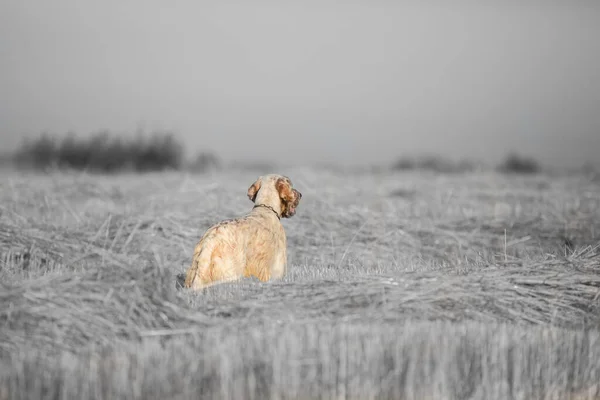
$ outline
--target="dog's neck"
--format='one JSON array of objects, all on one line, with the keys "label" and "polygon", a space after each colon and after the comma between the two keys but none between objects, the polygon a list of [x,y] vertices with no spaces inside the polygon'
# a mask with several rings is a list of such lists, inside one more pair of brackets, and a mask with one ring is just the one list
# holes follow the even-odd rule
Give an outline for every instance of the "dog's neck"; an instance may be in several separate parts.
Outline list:
[{"label": "dog's neck", "polygon": [[268,209],[274,213],[280,221],[281,217],[280,214],[272,207],[268,205],[264,204],[258,204],[254,206],[253,209],[260,207],[263,207]]},{"label": "dog's neck", "polygon": [[275,189],[267,190],[271,188],[262,188],[257,194],[255,201],[255,207],[264,207],[271,210],[276,214],[279,219],[281,219],[282,212],[281,205],[281,200],[278,193]]}]

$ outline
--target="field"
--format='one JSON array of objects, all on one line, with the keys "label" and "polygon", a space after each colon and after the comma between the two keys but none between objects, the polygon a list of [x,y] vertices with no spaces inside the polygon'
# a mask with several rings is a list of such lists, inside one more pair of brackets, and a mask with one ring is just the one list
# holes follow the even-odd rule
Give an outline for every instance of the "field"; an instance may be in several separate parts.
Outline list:
[{"label": "field", "polygon": [[300,167],[274,171],[288,175],[303,195],[296,217],[283,221],[288,237],[289,274],[282,280],[264,283],[251,279],[190,293],[177,285],[190,260],[194,244],[213,222],[244,214],[252,207],[245,193],[259,172],[225,171],[198,175],[174,172],[107,176],[78,173],[0,173],[0,399],[194,399],[198,398],[247,399],[313,398],[482,399],[600,399],[600,182],[584,176],[506,175],[490,172],[445,175],[415,171],[347,172]]}]

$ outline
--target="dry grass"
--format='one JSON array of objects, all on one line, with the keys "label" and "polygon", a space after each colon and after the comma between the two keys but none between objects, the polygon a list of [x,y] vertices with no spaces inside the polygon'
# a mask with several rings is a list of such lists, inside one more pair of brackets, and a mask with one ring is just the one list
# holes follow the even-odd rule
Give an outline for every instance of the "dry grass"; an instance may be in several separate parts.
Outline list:
[{"label": "dry grass", "polygon": [[0,177],[0,399],[7,398],[312,398],[472,398],[476,399],[599,398],[600,390],[600,184],[581,177],[507,176],[483,173],[450,176],[416,173],[373,173],[350,176],[299,168],[285,171],[304,194],[297,216],[284,222],[288,233],[290,272],[283,281],[263,284],[251,279],[211,288],[199,294],[176,289],[177,275],[186,270],[194,243],[212,222],[244,213],[251,206],[244,194],[254,175],[240,172],[198,176],[176,174],[106,177],[81,174],[40,176],[8,174]]}]

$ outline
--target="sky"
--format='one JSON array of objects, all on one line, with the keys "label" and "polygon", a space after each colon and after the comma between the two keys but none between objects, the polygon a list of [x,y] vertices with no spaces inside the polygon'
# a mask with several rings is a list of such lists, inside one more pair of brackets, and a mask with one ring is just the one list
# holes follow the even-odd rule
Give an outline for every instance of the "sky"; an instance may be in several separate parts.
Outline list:
[{"label": "sky", "polygon": [[68,0],[0,0],[0,149],[14,148],[25,136],[44,132],[85,134],[106,129],[117,132],[172,130],[185,142],[188,152],[213,151],[226,161],[255,161],[300,164],[321,163],[358,164],[392,162],[402,156],[429,154],[496,162],[513,150],[550,165],[578,166],[587,161],[600,166],[600,1],[504,1],[302,0],[206,1],[110,0],[98,1]]}]

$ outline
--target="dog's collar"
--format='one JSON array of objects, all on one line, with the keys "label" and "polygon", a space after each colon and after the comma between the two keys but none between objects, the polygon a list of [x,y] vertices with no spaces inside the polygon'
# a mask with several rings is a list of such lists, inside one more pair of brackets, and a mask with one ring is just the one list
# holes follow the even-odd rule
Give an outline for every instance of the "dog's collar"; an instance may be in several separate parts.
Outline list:
[{"label": "dog's collar", "polygon": [[256,205],[252,208],[263,207],[264,207],[272,211],[277,217],[280,221],[281,217],[280,216],[274,208],[268,205],[263,204],[259,204],[257,205]]}]

